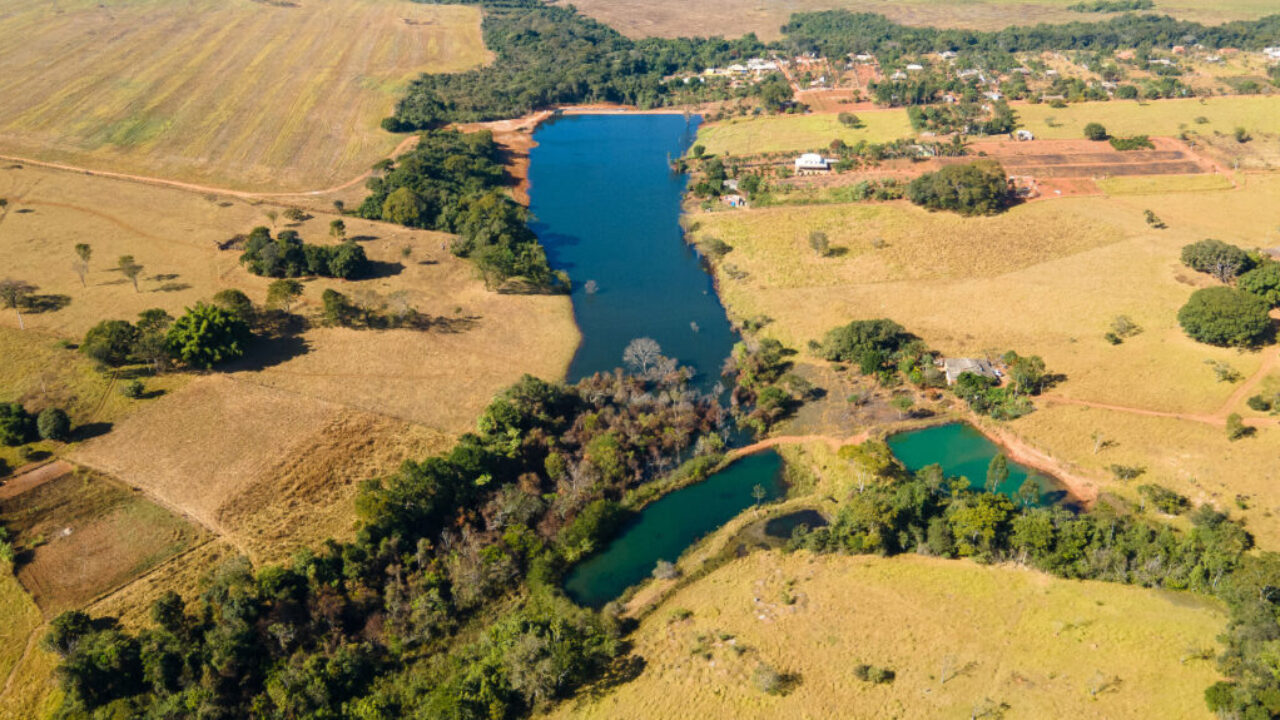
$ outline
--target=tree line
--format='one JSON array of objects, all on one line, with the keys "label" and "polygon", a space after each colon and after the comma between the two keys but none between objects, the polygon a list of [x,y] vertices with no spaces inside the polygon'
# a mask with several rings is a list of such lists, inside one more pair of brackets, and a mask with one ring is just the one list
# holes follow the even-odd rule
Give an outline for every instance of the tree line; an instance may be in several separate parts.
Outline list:
[{"label": "tree line", "polygon": [[470,258],[491,287],[519,278],[537,288],[566,289],[568,276],[550,269],[544,251],[529,225],[531,214],[502,191],[511,182],[505,170],[503,153],[488,130],[465,134],[454,130],[430,130],[422,133],[418,145],[410,152],[378,165],[382,174],[370,178],[366,185],[370,193],[355,212],[361,217],[456,234],[449,248],[456,256]]},{"label": "tree line", "polygon": [[375,720],[398,718],[513,718],[550,703],[603,672],[623,649],[613,615],[576,608],[558,589],[567,566],[600,546],[627,516],[626,498],[686,460],[700,473],[713,466],[726,413],[716,399],[689,388],[690,372],[654,352],[637,349],[637,374],[603,373],[569,386],[526,377],[496,398],[452,449],[362,484],[355,506],[361,524],[355,540],[298,552],[288,565],[251,569],[245,560],[223,565],[196,598],[184,599],[170,592],[153,606],[151,628],[126,632],[111,619],[66,612],[54,620],[44,645],[61,656],[62,717],[345,717]]}]

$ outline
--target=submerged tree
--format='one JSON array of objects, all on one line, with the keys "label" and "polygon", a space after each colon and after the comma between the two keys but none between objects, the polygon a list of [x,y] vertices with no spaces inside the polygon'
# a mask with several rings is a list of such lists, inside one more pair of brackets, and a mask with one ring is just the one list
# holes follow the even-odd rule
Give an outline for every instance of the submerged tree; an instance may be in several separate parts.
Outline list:
[{"label": "submerged tree", "polygon": [[646,373],[662,359],[662,350],[660,346],[653,338],[641,337],[632,340],[626,347],[623,354],[623,360],[634,369],[641,373]]}]

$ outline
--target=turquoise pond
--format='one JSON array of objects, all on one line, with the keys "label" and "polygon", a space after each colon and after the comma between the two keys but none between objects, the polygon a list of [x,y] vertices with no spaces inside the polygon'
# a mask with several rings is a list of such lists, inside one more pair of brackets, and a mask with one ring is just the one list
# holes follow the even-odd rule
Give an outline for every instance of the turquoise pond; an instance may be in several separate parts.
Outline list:
[{"label": "turquoise pond", "polygon": [[[892,452],[910,471],[915,472],[930,464],[940,464],[946,477],[967,477],[971,482],[971,488],[980,489],[985,485],[988,466],[995,455],[1001,452],[999,447],[974,427],[966,423],[951,423],[894,434],[888,438],[887,443]],[[1028,476],[1035,476],[1041,492],[1040,504],[1051,504],[1068,500],[1068,494],[1056,480],[1027,466],[1009,461],[1009,478],[997,488],[998,492],[1013,496]]]},{"label": "turquoise pond", "polygon": [[592,607],[599,607],[621,595],[627,588],[649,577],[659,560],[675,561],[688,547],[756,503],[754,489],[759,485],[764,491],[763,503],[784,495],[781,458],[774,450],[743,457],[704,481],[677,490],[646,506],[604,551],[594,554],[574,567],[566,579],[564,587],[567,594],[578,603]]}]

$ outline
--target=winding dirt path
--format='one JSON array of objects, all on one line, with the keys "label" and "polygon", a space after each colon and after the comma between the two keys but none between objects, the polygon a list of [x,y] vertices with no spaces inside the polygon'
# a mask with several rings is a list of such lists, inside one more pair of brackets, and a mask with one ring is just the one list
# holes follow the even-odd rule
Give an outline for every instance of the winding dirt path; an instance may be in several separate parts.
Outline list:
[{"label": "winding dirt path", "polygon": [[[364,181],[373,174],[373,169],[367,170],[351,180],[335,186],[322,189],[288,192],[262,192],[237,190],[152,176],[124,173],[94,169],[21,157],[0,154],[0,161],[77,173],[97,177],[101,177],[175,188],[193,192],[210,193],[248,199],[263,199],[316,196],[339,192],[350,188]],[[399,143],[389,156],[393,158],[406,152],[416,146],[419,140],[419,135],[411,135]]]}]

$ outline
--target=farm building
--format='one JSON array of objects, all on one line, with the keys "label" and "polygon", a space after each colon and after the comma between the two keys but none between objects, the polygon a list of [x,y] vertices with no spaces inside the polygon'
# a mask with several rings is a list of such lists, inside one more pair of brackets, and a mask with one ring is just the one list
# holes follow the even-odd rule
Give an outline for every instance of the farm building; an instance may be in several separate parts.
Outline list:
[{"label": "farm building", "polygon": [[1015,130],[1015,139],[1018,141],[1029,141],[1034,140],[1034,135],[1031,130],[1021,129]]},{"label": "farm building", "polygon": [[830,160],[816,153],[804,153],[794,161],[795,171],[797,175],[803,175],[825,173],[830,172]]},{"label": "farm building", "polygon": [[997,380],[1000,379],[1000,374],[989,361],[983,359],[967,358],[946,358],[943,363],[946,380],[948,385],[953,385],[963,373],[969,373]]}]

